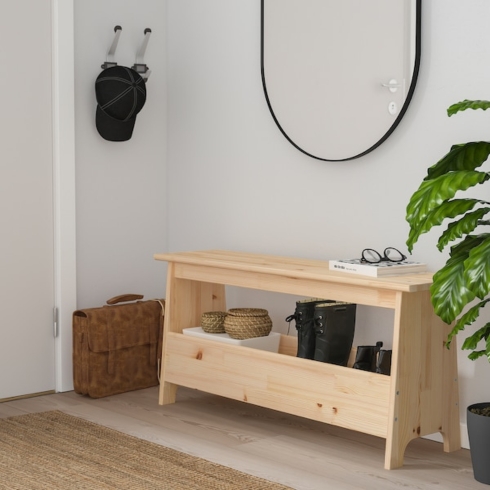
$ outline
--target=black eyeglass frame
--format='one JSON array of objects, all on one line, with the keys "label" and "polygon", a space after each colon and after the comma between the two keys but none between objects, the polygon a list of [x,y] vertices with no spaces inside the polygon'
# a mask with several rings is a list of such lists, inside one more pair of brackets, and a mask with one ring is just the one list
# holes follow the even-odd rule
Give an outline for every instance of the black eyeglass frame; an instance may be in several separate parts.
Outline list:
[{"label": "black eyeglass frame", "polygon": [[[387,262],[399,263],[407,259],[407,257],[397,249],[393,247],[386,247],[382,255],[374,249],[367,248],[362,251],[361,258],[361,262],[376,264],[376,263]],[[399,254],[401,258],[396,260],[390,259],[387,253],[389,250],[393,250]],[[380,259],[377,260],[372,260],[366,259],[365,254],[368,251],[372,253]]]}]

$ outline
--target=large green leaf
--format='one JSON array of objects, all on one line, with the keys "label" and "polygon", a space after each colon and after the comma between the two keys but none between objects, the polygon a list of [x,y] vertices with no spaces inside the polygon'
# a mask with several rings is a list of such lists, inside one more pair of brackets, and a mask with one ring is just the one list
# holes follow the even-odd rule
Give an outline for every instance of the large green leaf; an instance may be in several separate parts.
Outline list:
[{"label": "large green leaf", "polygon": [[432,305],[436,314],[445,322],[449,324],[453,322],[467,304],[475,298],[474,293],[467,288],[464,277],[464,262],[466,257],[462,254],[455,257],[451,257],[441,269],[434,274],[433,278],[433,282],[430,289]]},{"label": "large green leaf", "polygon": [[[437,246],[440,252],[452,241],[456,240],[474,231],[476,227],[482,224],[487,224],[481,221],[482,217],[490,211],[490,208],[486,207],[485,208],[481,208],[471,213],[466,214],[464,217],[454,222],[450,223],[439,239]],[[476,200],[471,200],[477,203],[482,203],[482,201]]]},{"label": "large green leaf", "polygon": [[453,258],[462,257],[465,261],[469,256],[469,254],[473,248],[477,247],[480,244],[488,237],[490,237],[490,234],[486,233],[475,235],[467,235],[464,240],[454,245],[450,249],[450,257]]},{"label": "large green leaf", "polygon": [[465,262],[468,258],[472,249],[482,243],[486,238],[490,237],[489,233],[480,235],[467,235],[464,240],[450,248],[450,256],[445,265],[437,272],[433,275],[433,283],[430,288],[432,304],[437,315],[444,321],[449,324],[453,322],[467,304],[472,301],[475,297],[474,293],[467,287],[464,274],[465,268]]},{"label": "large green leaf", "polygon": [[477,350],[478,344],[481,340],[485,340],[489,337],[490,331],[490,324],[488,323],[479,329],[474,333],[470,336],[466,338],[462,345],[462,349],[467,350]]},{"label": "large green leaf", "polygon": [[479,142],[472,142],[453,146],[449,152],[438,162],[433,166],[428,169],[428,176],[423,180],[431,180],[452,171],[463,170],[474,170],[483,164],[487,159],[490,154],[490,142],[481,141]]},{"label": "large green leaf", "polygon": [[468,100],[466,99],[461,102],[456,103],[450,106],[447,111],[449,117],[459,112],[469,109],[475,109],[473,110],[480,109],[485,110],[490,108],[490,101],[484,100]]},{"label": "large green leaf", "polygon": [[[471,325],[479,317],[480,311],[487,303],[490,299],[488,299],[480,302],[468,310],[465,314],[460,317],[454,326],[447,338],[446,347],[449,348],[451,342],[454,336],[459,332],[465,329],[466,325]],[[471,348],[473,351],[476,347],[476,345],[481,339],[481,338],[477,340],[474,335],[466,339],[464,345],[468,346],[463,348]],[[470,345],[474,345],[474,347],[467,347]],[[476,344],[472,344],[475,340],[476,340]]]},{"label": "large green leaf", "polygon": [[[490,323],[487,323],[473,334],[466,339],[462,345],[462,349],[474,351],[468,356],[471,360],[474,360],[485,355],[490,362]],[[478,345],[483,339],[485,342],[485,350],[476,351]]]},{"label": "large green leaf", "polygon": [[417,241],[421,234],[426,233],[433,227],[441,224],[446,218],[453,218],[459,215],[466,213],[476,205],[481,203],[481,201],[476,199],[456,199],[454,200],[445,201],[431,211],[419,225],[410,229],[409,235],[407,243],[413,244]]},{"label": "large green leaf", "polygon": [[[489,174],[483,172],[471,171],[455,171],[441,176],[433,180],[427,181],[423,181],[418,190],[412,196],[407,207],[406,219],[412,229],[421,226],[431,212],[445,201],[453,198],[456,192],[466,190],[471,187],[484,182],[490,178]],[[416,240],[408,238],[407,243],[409,251],[411,251]]]},{"label": "large green leaf", "polygon": [[[471,360],[475,360],[482,356],[487,355],[487,359],[488,357],[488,355],[486,351],[485,350],[481,350],[479,351],[474,351],[468,355],[468,358]],[[489,360],[490,362],[490,359]]]},{"label": "large green leaf", "polygon": [[468,259],[465,262],[465,281],[467,286],[478,298],[483,299],[489,294],[490,288],[490,237],[486,234],[486,238],[477,246],[470,251]]}]

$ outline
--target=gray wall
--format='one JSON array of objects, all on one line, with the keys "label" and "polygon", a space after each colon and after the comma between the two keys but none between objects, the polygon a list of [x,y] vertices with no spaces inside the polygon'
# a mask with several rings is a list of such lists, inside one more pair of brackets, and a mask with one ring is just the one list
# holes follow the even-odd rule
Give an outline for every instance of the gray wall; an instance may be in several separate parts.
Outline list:
[{"label": "gray wall", "polygon": [[[77,287],[79,308],[99,305],[110,297],[124,293],[142,293],[148,298],[164,296],[164,265],[153,260],[153,253],[164,251],[166,244],[166,133],[165,2],[152,0],[75,0],[76,157],[77,253]],[[94,84],[114,37],[115,25],[123,26],[115,57],[119,65],[132,66],[144,38],[144,29],[148,27],[152,29],[145,60],[152,72],[147,85],[147,102],[137,119],[132,139],[126,142],[109,142],[101,138],[95,129],[95,113],[96,105]]]},{"label": "gray wall", "polygon": [[[407,202],[425,175],[426,168],[434,163],[455,143],[488,138],[489,114],[471,112],[448,119],[446,109],[450,104],[466,98],[489,98],[490,66],[487,62],[490,43],[490,32],[487,25],[490,8],[489,0],[432,0],[423,2],[423,47],[420,77],[413,101],[405,118],[395,132],[379,149],[360,159],[343,163],[327,163],[308,158],[289,144],[279,132],[268,111],[262,90],[260,74],[260,2],[248,0],[167,0],[168,70],[168,244],[171,251],[217,248],[325,259],[357,257],[364,246],[382,249],[387,246],[404,248],[409,228],[404,219]],[[462,414],[465,421],[464,407],[471,402],[490,399],[487,360],[469,362],[464,352],[459,352]],[[276,295],[230,290],[230,305],[262,305],[272,312],[275,330],[286,331],[285,316],[294,310],[293,298]],[[360,307],[356,342],[385,340],[389,345],[392,315]],[[433,270],[443,264],[446,256],[435,251],[435,234],[423,237],[415,248],[414,259],[426,261]]]}]

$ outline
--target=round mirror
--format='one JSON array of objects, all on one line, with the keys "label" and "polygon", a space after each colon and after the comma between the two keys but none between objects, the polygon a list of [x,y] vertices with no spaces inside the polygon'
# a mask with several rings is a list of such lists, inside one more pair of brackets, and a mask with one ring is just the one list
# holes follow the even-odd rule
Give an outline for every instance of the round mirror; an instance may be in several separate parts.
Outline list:
[{"label": "round mirror", "polygon": [[261,61],[263,88],[272,117],[287,140],[299,150],[313,158],[328,161],[344,161],[360,157],[375,149],[394,131],[407,109],[416,84],[420,61],[421,0],[262,0]]}]

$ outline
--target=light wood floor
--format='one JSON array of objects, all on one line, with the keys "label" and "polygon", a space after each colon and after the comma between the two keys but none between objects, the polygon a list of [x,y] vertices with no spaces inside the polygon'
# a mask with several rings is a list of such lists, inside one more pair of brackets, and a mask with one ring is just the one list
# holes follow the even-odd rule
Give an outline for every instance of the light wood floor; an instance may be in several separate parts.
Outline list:
[{"label": "light wood floor", "polygon": [[158,387],[95,400],[69,392],[0,403],[0,418],[29,413],[56,409],[186,453],[198,456],[272,481],[276,481],[299,490],[345,490],[350,489],[377,490],[410,489],[483,489],[488,487],[474,481],[469,452],[462,450],[452,453],[444,453],[440,443],[419,439],[410,443],[405,454],[404,468],[389,471],[383,469],[385,440],[374,437],[230,400],[180,387],[176,404],[165,406],[158,406]]}]

